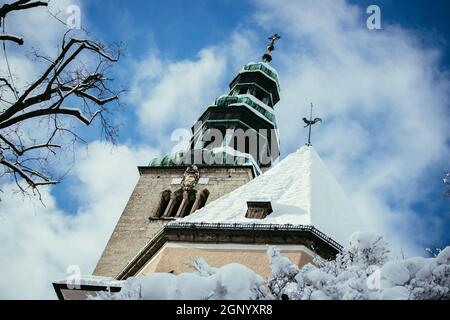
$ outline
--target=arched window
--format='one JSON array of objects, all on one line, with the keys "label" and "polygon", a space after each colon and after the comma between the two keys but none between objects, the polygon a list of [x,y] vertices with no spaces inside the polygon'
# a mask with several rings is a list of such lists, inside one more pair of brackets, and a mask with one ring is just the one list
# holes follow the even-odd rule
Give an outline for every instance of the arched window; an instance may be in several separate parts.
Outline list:
[{"label": "arched window", "polygon": [[205,206],[210,193],[209,192],[207,189],[203,189],[200,194],[200,202],[198,208],[195,210],[200,209]]},{"label": "arched window", "polygon": [[203,148],[207,148],[209,146],[214,142],[215,142],[215,138],[213,135],[208,142],[207,140],[204,144]]},{"label": "arched window", "polygon": [[239,147],[238,142],[238,137],[235,135],[233,138],[233,145],[231,147],[236,150],[238,150],[238,145]]},{"label": "arched window", "polygon": [[250,153],[250,137],[246,136],[245,137],[245,148],[244,152],[248,154]]},{"label": "arched window", "polygon": [[165,218],[174,217],[182,201],[183,194],[181,189],[178,190],[170,194],[170,198],[168,204],[167,204],[163,214],[159,217]]},{"label": "arched window", "polygon": [[196,189],[192,189],[190,190],[185,190],[183,193],[183,199],[181,204],[175,216],[176,217],[183,217],[189,215],[194,204],[196,199],[197,190]]},{"label": "arched window", "polygon": [[224,126],[218,126],[215,128],[208,128],[203,134],[204,143],[203,148],[211,149],[217,147],[221,146],[221,145],[226,134],[227,128]]},{"label": "arched window", "polygon": [[171,197],[171,193],[173,193],[168,189],[163,191],[162,191],[160,196],[160,200],[157,207],[155,212],[153,213],[152,217],[157,218],[158,218],[162,217],[169,203]]},{"label": "arched window", "polygon": [[172,194],[172,200],[171,198],[173,204],[171,208],[167,211],[166,216],[171,217],[175,217],[179,208],[182,203],[183,199],[183,190],[181,189],[179,189]]},{"label": "arched window", "polygon": [[170,192],[170,190],[166,190],[162,192],[160,201],[157,212],[152,216],[155,218],[181,218],[186,216],[205,206],[207,200],[209,195],[209,192],[206,188],[201,191],[195,189],[187,190],[179,189],[174,192]]},{"label": "arched window", "polygon": [[200,209],[205,206],[207,200],[209,195],[209,191],[206,189],[201,190],[203,191],[197,191],[196,194],[195,200],[190,210],[187,215],[192,213],[199,209]]}]

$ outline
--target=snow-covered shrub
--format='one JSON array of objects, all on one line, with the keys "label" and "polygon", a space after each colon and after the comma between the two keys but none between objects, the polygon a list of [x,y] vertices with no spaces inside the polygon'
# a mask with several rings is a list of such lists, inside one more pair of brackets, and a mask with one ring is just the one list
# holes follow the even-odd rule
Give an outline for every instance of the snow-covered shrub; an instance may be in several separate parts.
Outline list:
[{"label": "snow-covered shrub", "polygon": [[[409,290],[411,299],[450,299],[450,246],[440,251],[436,258],[425,259],[420,257],[407,259],[398,263],[408,270],[410,280],[405,283],[405,287]],[[389,269],[384,272],[387,273]]]},{"label": "snow-covered shrub", "polygon": [[371,266],[379,266],[383,264],[387,261],[389,251],[387,247],[388,245],[386,241],[380,235],[370,232],[356,232],[350,237],[349,246],[343,250],[350,254],[351,265],[358,265],[363,268],[368,268]]},{"label": "snow-covered shrub", "polygon": [[[295,276],[300,272],[299,267],[290,261],[287,257],[281,256],[279,248],[274,247],[269,247],[267,253],[272,272],[272,279],[267,282],[273,296],[277,298],[288,298],[292,299],[294,292],[296,292],[295,280]],[[290,292],[292,288],[293,292]]]},{"label": "snow-covered shrub", "polygon": [[[368,287],[368,277],[382,265],[386,261],[388,252],[385,241],[381,237],[371,233],[355,233],[352,236],[348,247],[344,249],[343,253],[337,255],[336,259],[331,261],[325,261],[319,258],[314,259],[314,264],[309,264],[303,267],[294,278],[297,283],[296,291],[292,282],[284,292],[290,299],[328,299],[339,300],[370,299],[374,298],[367,289]],[[275,279],[277,275],[273,275]]]},{"label": "snow-covered shrub", "polygon": [[[268,250],[273,273],[269,285],[276,299],[288,298],[293,299],[322,299],[347,300],[376,299],[450,299],[450,246],[441,251],[436,258],[425,258],[419,257],[402,260],[387,261],[389,251],[386,242],[378,235],[371,233],[356,233],[351,236],[349,246],[332,261],[324,261],[320,259],[315,259],[314,264],[307,265],[297,271],[273,247]],[[286,266],[287,273],[280,271],[280,265]]]}]

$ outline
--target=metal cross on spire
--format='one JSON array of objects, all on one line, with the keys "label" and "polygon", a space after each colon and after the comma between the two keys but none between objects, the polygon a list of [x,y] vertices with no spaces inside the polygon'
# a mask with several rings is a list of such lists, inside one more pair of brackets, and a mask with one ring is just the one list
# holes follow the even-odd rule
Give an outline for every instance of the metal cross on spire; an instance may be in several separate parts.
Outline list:
[{"label": "metal cross on spire", "polygon": [[274,45],[277,40],[281,39],[281,36],[276,33],[271,36],[267,38],[272,41],[267,45],[267,51],[263,56],[263,61],[266,62],[270,62],[272,59],[271,52],[276,49]]},{"label": "metal cross on spire", "polygon": [[304,121],[306,125],[303,127],[309,127],[308,143],[306,144],[307,146],[311,146],[311,129],[313,124],[320,122],[321,124],[322,120],[321,118],[316,118],[312,119],[312,113],[313,105],[311,102],[310,114],[310,118],[309,120],[304,117],[303,120]]}]

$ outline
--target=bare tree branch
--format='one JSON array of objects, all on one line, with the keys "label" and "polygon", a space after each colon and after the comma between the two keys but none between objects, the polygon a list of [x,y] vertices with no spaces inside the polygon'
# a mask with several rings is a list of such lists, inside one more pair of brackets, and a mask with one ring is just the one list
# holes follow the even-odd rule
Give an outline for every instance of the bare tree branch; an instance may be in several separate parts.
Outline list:
[{"label": "bare tree branch", "polygon": [[11,41],[16,43],[19,45],[23,45],[24,41],[22,37],[14,35],[4,33],[4,27],[6,15],[14,11],[24,10],[42,6],[48,7],[48,2],[38,1],[24,0],[20,0],[14,2],[10,4],[5,4],[0,7],[0,26],[4,25],[3,26],[3,34],[0,34],[0,41]]},{"label": "bare tree branch", "polygon": [[[112,119],[113,112],[121,107],[119,97],[123,91],[114,90],[111,86],[113,80],[108,74],[111,67],[119,59],[121,50],[118,46],[108,47],[99,42],[72,37],[70,30],[63,35],[59,52],[53,57],[43,56],[35,52],[34,57],[43,67],[42,73],[19,92],[15,88],[12,75],[6,76],[0,75],[0,178],[9,173],[23,193],[28,189],[20,185],[24,181],[35,192],[38,186],[59,183],[58,172],[52,165],[53,158],[68,148],[73,152],[75,142],[86,142],[77,131],[78,124],[99,127],[103,136],[114,143],[118,130]],[[0,24],[4,22],[4,18],[9,12],[47,5],[47,2],[23,0],[0,6]],[[17,42],[19,37],[2,33],[0,40]]]},{"label": "bare tree branch", "polygon": [[9,82],[6,78],[0,78],[0,82],[4,83],[4,86],[8,87],[13,93],[16,93],[17,92]]},{"label": "bare tree branch", "polygon": [[14,2],[10,4],[5,4],[1,7],[0,8],[0,18],[3,19],[5,18],[7,14],[13,11],[24,10],[33,8],[41,6],[48,6],[48,2],[38,1],[24,0],[20,0]]},{"label": "bare tree branch", "polygon": [[0,124],[0,129],[6,128],[24,120],[36,118],[42,116],[46,116],[54,114],[65,115],[70,115],[75,117],[86,125],[90,125],[94,119],[102,110],[97,110],[92,117],[88,118],[78,109],[66,108],[58,108],[56,109],[40,109],[21,114]]},{"label": "bare tree branch", "polygon": [[61,148],[61,146],[56,144],[50,144],[51,138],[47,143],[43,144],[33,145],[29,147],[23,148],[19,150],[16,145],[0,134],[0,140],[1,140],[6,144],[19,156],[21,156],[27,152],[32,150],[44,148],[51,150],[51,148]]},{"label": "bare tree branch", "polygon": [[[57,184],[58,182],[59,181],[54,181],[40,174],[36,174],[36,172],[32,173],[32,170],[27,170],[31,172],[31,175],[27,174],[20,166],[12,163],[4,159],[0,159],[0,164],[1,164],[11,169],[14,174],[17,174],[27,182],[31,187],[35,188],[42,185]],[[33,174],[45,178],[43,182],[35,182],[32,176]]]}]

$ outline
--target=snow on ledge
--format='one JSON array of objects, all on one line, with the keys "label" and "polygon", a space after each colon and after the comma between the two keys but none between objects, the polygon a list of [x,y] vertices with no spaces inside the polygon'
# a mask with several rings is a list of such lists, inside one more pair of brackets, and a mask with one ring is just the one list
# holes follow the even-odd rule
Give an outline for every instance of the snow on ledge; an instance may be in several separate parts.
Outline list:
[{"label": "snow on ledge", "polygon": [[80,275],[80,277],[76,277],[72,276],[53,282],[59,284],[63,284],[75,286],[78,285],[103,286],[107,287],[112,286],[116,287],[120,287],[123,285],[124,281],[117,280],[112,277],[107,277],[91,275]]}]

